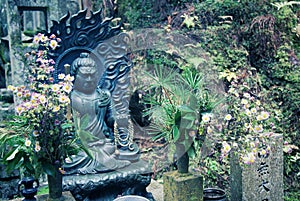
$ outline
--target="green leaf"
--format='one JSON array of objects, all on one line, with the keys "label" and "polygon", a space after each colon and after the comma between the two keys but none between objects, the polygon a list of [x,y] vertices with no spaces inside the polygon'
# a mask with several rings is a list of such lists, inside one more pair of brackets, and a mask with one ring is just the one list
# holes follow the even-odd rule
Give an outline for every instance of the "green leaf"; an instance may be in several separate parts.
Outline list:
[{"label": "green leaf", "polygon": [[18,152],[19,152],[20,147],[18,147],[5,159],[8,161],[13,160]]},{"label": "green leaf", "polygon": [[188,154],[190,158],[195,158],[196,154],[196,152],[193,146],[191,146],[188,150]]},{"label": "green leaf", "polygon": [[192,121],[192,124],[196,119],[196,115],[193,113],[188,113],[182,117],[183,119]]},{"label": "green leaf", "polygon": [[179,105],[179,110],[184,113],[194,113],[194,110],[186,105],[181,105],[180,107]]},{"label": "green leaf", "polygon": [[174,142],[177,142],[180,137],[180,134],[177,126],[173,126],[173,136]]},{"label": "green leaf", "polygon": [[51,176],[55,176],[55,171],[56,173],[55,168],[55,167],[49,163],[45,162],[43,162],[42,165],[43,168],[46,173],[47,174]]}]

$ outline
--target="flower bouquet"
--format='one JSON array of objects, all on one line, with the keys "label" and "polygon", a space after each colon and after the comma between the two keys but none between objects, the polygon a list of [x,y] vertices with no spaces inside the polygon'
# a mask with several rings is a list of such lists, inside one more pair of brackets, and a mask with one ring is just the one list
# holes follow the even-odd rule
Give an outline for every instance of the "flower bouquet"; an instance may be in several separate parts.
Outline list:
[{"label": "flower bouquet", "polygon": [[10,132],[4,132],[1,136],[1,143],[7,145],[8,152],[5,155],[3,160],[8,166],[10,170],[21,168],[23,175],[34,174],[37,179],[41,173],[46,173],[48,177],[49,193],[49,198],[55,199],[62,196],[62,175],[63,171],[62,166],[65,158],[72,154],[76,153],[78,149],[76,142],[76,138],[73,131],[73,127],[69,95],[72,89],[72,82],[74,78],[68,74],[59,74],[57,80],[54,79],[54,61],[48,58],[47,53],[50,49],[54,49],[59,45],[60,39],[53,35],[48,37],[43,34],[38,34],[33,41],[37,51],[32,51],[25,54],[26,66],[24,85],[18,86],[9,86],[8,88],[14,93],[16,106],[15,110],[17,115],[7,124],[11,125],[6,129]]}]

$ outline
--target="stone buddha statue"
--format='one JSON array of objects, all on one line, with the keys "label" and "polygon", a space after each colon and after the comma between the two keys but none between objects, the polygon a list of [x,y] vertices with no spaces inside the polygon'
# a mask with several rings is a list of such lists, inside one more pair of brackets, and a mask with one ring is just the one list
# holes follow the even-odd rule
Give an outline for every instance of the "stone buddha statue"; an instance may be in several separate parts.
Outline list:
[{"label": "stone buddha statue", "polygon": [[81,53],[79,57],[72,62],[71,69],[71,75],[75,75],[73,90],[71,93],[71,100],[73,116],[77,115],[73,118],[80,119],[80,122],[84,122],[85,117],[85,125],[80,125],[83,132],[79,133],[82,143],[89,152],[89,156],[86,152],[81,152],[67,161],[65,166],[66,174],[86,174],[111,171],[125,167],[129,165],[131,161],[125,160],[120,160],[117,155],[114,136],[114,121],[112,109],[111,96],[110,91],[97,87],[100,77],[96,62],[91,58],[90,58],[88,53]]}]

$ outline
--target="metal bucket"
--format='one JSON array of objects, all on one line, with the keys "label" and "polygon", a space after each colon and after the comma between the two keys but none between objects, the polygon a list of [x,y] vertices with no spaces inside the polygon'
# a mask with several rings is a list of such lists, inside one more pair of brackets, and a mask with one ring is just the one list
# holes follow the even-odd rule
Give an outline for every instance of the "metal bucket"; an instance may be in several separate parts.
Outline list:
[{"label": "metal bucket", "polygon": [[148,199],[140,196],[132,195],[126,195],[128,196],[123,196],[115,199],[112,201],[151,201]]},{"label": "metal bucket", "polygon": [[225,191],[220,189],[214,188],[208,188],[204,189],[204,201],[227,201],[226,195]]}]

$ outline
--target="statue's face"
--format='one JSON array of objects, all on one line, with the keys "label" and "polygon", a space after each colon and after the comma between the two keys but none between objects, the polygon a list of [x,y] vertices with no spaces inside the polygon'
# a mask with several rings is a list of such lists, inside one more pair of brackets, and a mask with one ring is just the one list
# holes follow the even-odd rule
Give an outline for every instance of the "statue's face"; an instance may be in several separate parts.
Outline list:
[{"label": "statue's face", "polygon": [[94,92],[97,86],[98,80],[98,75],[95,67],[85,66],[83,66],[78,69],[78,70],[75,81],[74,86],[75,89],[81,92],[89,94],[90,93]]}]

